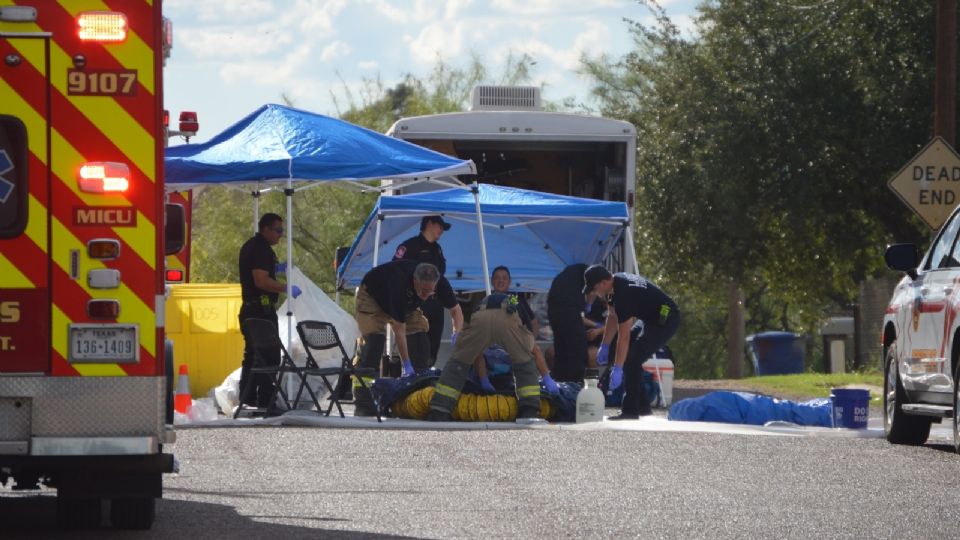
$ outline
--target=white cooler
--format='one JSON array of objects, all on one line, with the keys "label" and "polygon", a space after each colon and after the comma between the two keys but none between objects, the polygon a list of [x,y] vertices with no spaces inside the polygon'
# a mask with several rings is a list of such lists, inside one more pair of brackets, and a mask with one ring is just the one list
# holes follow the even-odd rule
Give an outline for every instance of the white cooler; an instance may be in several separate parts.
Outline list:
[{"label": "white cooler", "polygon": [[642,365],[643,369],[653,375],[654,380],[660,383],[663,407],[670,407],[672,400],[672,386],[674,375],[674,365],[672,361],[668,359],[651,358]]}]

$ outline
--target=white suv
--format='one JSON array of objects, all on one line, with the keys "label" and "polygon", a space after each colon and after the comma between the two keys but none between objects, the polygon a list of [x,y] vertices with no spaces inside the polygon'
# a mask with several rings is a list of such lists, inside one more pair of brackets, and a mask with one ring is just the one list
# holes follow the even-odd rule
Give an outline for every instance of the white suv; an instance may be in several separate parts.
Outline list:
[{"label": "white suv", "polygon": [[885,313],[882,337],[884,348],[884,424],[886,437],[891,443],[919,445],[925,442],[929,434],[931,423],[952,417],[954,446],[960,453],[960,432],[956,410],[960,409],[960,385],[953,384],[960,376],[960,277],[960,246],[957,241],[960,230],[960,213],[955,211],[938,233],[930,249],[921,260],[917,246],[910,244],[897,244],[886,247],[885,260],[889,268],[907,273],[897,286]]}]

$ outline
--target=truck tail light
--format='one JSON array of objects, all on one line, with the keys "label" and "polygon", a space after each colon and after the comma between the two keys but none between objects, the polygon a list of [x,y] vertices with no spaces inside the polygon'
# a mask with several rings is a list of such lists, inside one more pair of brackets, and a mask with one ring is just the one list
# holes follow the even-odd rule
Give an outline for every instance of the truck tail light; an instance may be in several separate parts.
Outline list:
[{"label": "truck tail light", "polygon": [[79,187],[81,191],[93,193],[126,192],[130,184],[130,173],[129,168],[126,164],[113,162],[89,162],[81,166],[79,174]]},{"label": "truck tail light", "polygon": [[120,308],[119,301],[106,299],[94,299],[87,302],[87,314],[91,319],[114,320],[119,316]]},{"label": "truck tail light", "polygon": [[168,282],[183,282],[183,271],[178,269],[168,269],[166,271],[165,280]]},{"label": "truck tail light", "polygon": [[114,259],[118,258],[120,253],[120,245],[119,241],[111,239],[94,239],[87,242],[87,251],[90,258],[101,260]]},{"label": "truck tail light", "polygon": [[77,17],[78,38],[82,41],[107,42],[124,42],[127,36],[127,18],[123,13],[108,11],[89,11],[80,13]]}]

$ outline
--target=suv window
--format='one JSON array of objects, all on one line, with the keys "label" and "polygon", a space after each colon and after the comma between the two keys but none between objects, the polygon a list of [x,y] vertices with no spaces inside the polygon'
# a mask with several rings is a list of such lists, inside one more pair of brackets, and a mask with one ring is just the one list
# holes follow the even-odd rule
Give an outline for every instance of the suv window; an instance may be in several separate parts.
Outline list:
[{"label": "suv window", "polygon": [[27,139],[26,128],[18,118],[7,115],[0,115],[0,238],[9,238],[21,235],[26,227],[28,202]]}]

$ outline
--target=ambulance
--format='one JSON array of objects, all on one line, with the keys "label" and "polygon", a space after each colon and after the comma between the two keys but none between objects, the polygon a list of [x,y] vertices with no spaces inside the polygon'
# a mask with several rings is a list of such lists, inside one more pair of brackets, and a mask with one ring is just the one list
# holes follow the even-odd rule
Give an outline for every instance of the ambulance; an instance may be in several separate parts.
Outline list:
[{"label": "ambulance", "polygon": [[165,141],[162,96],[162,65],[172,43],[170,23],[162,18],[160,0],[0,0],[0,486],[0,491],[56,489],[58,524],[68,528],[101,526],[108,517],[115,528],[146,529],[152,525],[164,474],[174,471],[174,456],[163,449],[174,441],[170,411],[171,362],[164,337],[164,260],[183,240],[165,237],[168,231],[184,231],[181,224],[166,223],[162,155]]}]

